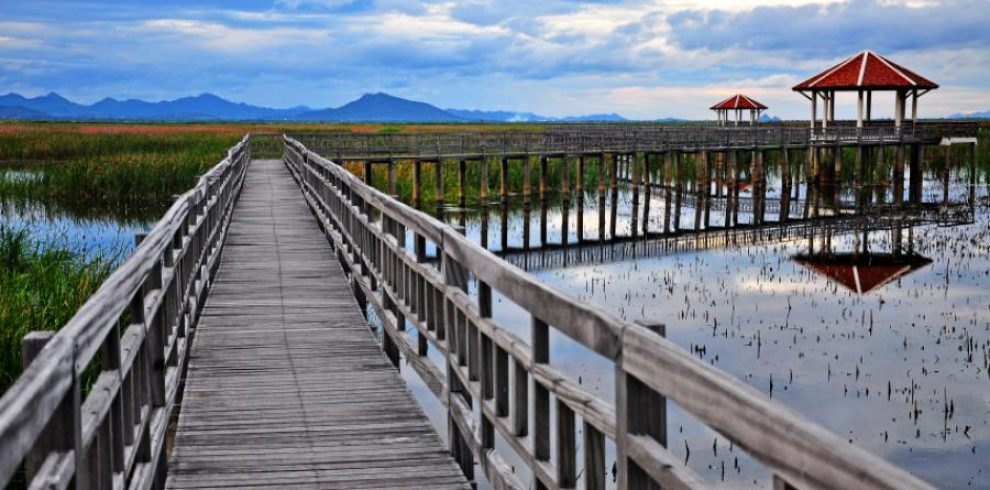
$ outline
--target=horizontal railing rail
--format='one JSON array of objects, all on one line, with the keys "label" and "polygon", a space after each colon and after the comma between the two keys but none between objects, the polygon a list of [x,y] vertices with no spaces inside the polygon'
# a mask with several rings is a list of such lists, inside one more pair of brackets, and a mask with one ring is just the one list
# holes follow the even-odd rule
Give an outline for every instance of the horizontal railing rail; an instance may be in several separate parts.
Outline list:
[{"label": "horizontal railing rail", "polygon": [[[173,408],[177,402],[188,342],[215,269],[231,212],[252,154],[247,136],[228,151],[225,158],[201,177],[192,189],[181,195],[123,263],[113,273],[58,332],[31,332],[23,341],[25,371],[0,399],[0,483],[8,483],[23,463],[29,488],[160,488],[164,487],[166,433]],[[96,369],[94,382],[84,386]]]},{"label": "horizontal railing rail", "polygon": [[[733,377],[697,359],[661,336],[662,328],[630,323],[555,290],[466,238],[461,232],[363,183],[344,168],[312,151],[296,140],[286,137],[285,160],[351,280],[359,304],[371,306],[383,323],[383,348],[398,366],[400,352],[447,410],[450,449],[466,475],[473,478],[473,462],[478,461],[495,488],[526,488],[495,446],[497,433],[532,473],[535,488],[572,488],[578,480],[577,416],[583,425],[583,476],[586,488],[606,487],[605,440],[616,441],[618,488],[701,488],[706,484],[667,449],[666,404],[667,398],[765,464],[774,473],[776,488],[928,489],[929,485],[813,423]],[[614,363],[616,399],[607,400],[595,395],[552,364],[549,341],[551,328]],[[493,318],[493,290],[530,314],[531,338],[522,339]],[[442,371],[426,356],[432,348],[443,354],[447,366]],[[435,245],[439,268],[428,262],[427,243]],[[474,297],[469,294],[469,279],[475,279]],[[415,338],[404,330],[409,323],[416,331]],[[412,252],[405,245],[411,236]]]}]

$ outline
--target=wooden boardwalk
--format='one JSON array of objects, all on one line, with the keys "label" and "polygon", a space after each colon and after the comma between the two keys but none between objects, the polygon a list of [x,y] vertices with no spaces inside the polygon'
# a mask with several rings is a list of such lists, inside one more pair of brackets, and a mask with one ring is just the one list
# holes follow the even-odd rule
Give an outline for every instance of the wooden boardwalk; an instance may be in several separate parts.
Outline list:
[{"label": "wooden boardwalk", "polygon": [[266,487],[295,488],[468,488],[468,483],[401,378],[382,352],[357,305],[344,274],[305,203],[299,189],[280,160],[253,161],[233,216],[219,271],[202,313],[190,356],[186,386],[170,463],[166,488]]}]

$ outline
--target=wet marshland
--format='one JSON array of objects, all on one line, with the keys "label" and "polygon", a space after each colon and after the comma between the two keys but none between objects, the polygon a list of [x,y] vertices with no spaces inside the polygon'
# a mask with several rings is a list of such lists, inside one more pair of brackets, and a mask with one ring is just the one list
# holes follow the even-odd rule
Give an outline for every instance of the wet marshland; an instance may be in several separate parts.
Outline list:
[{"label": "wet marshland", "polygon": [[[664,323],[668,339],[838,435],[943,488],[990,487],[990,208],[986,165],[972,166],[966,157],[945,166],[940,153],[926,154],[923,171],[899,176],[881,172],[863,181],[851,177],[832,185],[807,185],[801,168],[782,181],[779,167],[767,167],[767,186],[751,185],[750,179],[696,186],[692,180],[655,186],[637,195],[621,182],[617,193],[572,195],[568,203],[558,194],[524,205],[517,196],[504,205],[427,209],[546,283],[628,320]],[[668,447],[710,483],[738,488],[769,487],[770,473],[740,449],[669,402]],[[551,363],[606,400],[613,400],[613,364],[552,330]],[[528,340],[529,315],[496,293],[494,315],[498,322]],[[419,396],[440,427],[444,424],[430,395]],[[511,450],[503,444],[501,453],[513,464]]]}]

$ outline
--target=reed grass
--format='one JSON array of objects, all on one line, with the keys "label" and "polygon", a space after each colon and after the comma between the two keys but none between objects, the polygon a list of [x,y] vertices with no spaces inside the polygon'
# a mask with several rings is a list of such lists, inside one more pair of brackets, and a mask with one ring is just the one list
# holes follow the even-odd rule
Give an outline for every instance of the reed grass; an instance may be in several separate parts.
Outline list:
[{"label": "reed grass", "polygon": [[[88,134],[65,131],[29,131],[17,133],[0,133],[0,165],[7,171],[0,174],[0,199],[16,198],[43,201],[51,199],[74,201],[144,202],[162,199],[181,192],[193,185],[197,177],[223,157],[224,153],[239,137],[233,134],[160,134],[153,132],[138,134]],[[12,170],[20,172],[21,178],[1,178]],[[22,178],[27,173],[32,178]]]},{"label": "reed grass", "polygon": [[68,244],[41,243],[31,239],[26,229],[14,229],[0,224],[0,393],[5,392],[21,373],[21,340],[28,332],[38,330],[58,330],[74,315],[76,311],[110,274],[121,256],[120,252],[104,250],[95,254],[72,249]]}]

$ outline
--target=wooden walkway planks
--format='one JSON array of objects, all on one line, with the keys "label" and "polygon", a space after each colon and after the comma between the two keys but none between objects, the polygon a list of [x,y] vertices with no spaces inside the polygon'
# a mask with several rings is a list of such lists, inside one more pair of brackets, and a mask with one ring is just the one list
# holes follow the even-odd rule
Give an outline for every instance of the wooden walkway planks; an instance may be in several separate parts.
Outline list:
[{"label": "wooden walkway planks", "polygon": [[266,487],[295,488],[469,488],[466,480],[397,373],[380,350],[351,293],[342,270],[320,232],[297,187],[281,161],[252,161],[240,200],[236,204],[219,271],[202,314],[190,356],[187,378],[166,488]]}]

